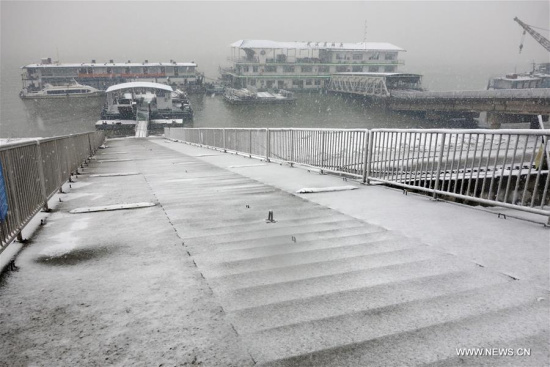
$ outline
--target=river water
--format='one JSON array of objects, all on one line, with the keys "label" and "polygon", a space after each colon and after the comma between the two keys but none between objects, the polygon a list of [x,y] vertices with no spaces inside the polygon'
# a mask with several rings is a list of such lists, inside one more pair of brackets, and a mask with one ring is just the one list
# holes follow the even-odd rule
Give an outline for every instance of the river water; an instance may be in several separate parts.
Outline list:
[{"label": "river water", "polygon": [[[194,121],[188,126],[199,127],[260,127],[341,128],[377,128],[382,127],[403,128],[460,127],[456,125],[450,125],[445,121],[429,121],[418,117],[393,114],[386,114],[381,110],[365,104],[359,99],[330,94],[312,93],[297,93],[297,105],[257,106],[235,106],[226,104],[221,96],[199,95],[191,95],[190,99],[195,113]],[[30,137],[48,137],[93,131],[95,122],[99,119],[104,97],[64,99],[58,100],[21,100],[18,95],[21,88],[20,65],[12,63],[2,63],[1,67],[0,122],[0,138],[4,139]],[[424,84],[429,90],[483,89],[487,82],[486,75],[465,70],[459,72],[455,70],[445,73],[443,69],[437,73],[431,69],[431,74],[424,76]]]}]

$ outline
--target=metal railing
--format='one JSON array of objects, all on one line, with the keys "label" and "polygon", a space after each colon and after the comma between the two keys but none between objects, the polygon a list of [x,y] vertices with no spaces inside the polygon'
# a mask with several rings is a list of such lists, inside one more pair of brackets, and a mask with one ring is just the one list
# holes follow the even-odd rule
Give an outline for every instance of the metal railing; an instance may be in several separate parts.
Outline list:
[{"label": "metal railing", "polygon": [[368,158],[369,163],[364,177],[365,181],[377,181],[431,193],[435,196],[444,195],[485,204],[513,208],[544,215],[550,216],[550,211],[544,208],[549,205],[550,198],[548,194],[550,179],[548,172],[548,155],[550,130],[453,130],[447,129],[407,130],[376,129],[371,131]]},{"label": "metal railing", "polygon": [[92,156],[104,140],[104,132],[93,132],[82,134],[36,140],[0,145],[0,254],[10,242],[19,237],[22,230],[35,215],[43,208],[48,209],[48,201],[83,163],[87,159]]},{"label": "metal railing", "polygon": [[550,217],[549,202],[550,175],[548,175],[550,130],[480,130],[430,129],[375,129],[371,130],[329,129],[277,129],[165,128],[165,137],[172,139],[277,161],[316,167],[324,171],[357,177],[368,183],[373,181],[430,193],[435,197],[443,195],[484,204],[513,208]]}]

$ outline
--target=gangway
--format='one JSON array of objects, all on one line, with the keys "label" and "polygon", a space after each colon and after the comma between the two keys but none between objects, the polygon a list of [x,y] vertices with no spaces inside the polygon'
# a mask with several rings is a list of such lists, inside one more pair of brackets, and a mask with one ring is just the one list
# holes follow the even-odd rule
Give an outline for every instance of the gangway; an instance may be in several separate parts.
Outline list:
[{"label": "gangway", "polygon": [[150,117],[150,113],[149,109],[139,108],[138,109],[136,113],[136,124],[135,137],[138,138],[144,138],[148,136],[148,128]]}]

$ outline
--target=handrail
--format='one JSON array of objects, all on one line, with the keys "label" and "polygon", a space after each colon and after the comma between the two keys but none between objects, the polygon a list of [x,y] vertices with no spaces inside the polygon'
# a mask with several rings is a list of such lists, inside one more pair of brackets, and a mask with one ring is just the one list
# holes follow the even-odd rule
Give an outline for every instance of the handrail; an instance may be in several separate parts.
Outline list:
[{"label": "handrail", "polygon": [[359,178],[367,184],[374,181],[399,187],[430,193],[436,198],[441,195],[478,203],[516,209],[550,217],[550,180],[548,156],[550,148],[550,130],[507,129],[499,130],[477,129],[336,129],[278,128],[261,129],[237,128],[165,128],[165,137],[171,139],[261,158],[267,160],[318,168],[323,172],[329,172]]},{"label": "handrail", "polygon": [[0,188],[0,239],[0,253],[16,238],[22,239],[21,232],[28,223],[42,208],[48,209],[48,201],[89,157],[93,155],[105,139],[103,131],[86,133],[50,138],[28,140],[0,145],[0,171],[1,175]]}]

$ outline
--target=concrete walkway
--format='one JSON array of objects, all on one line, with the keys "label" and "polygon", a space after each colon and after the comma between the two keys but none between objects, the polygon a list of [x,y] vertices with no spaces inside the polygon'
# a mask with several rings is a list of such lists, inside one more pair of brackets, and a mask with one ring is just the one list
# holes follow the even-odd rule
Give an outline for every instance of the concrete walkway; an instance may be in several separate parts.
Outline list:
[{"label": "concrete walkway", "polygon": [[[17,259],[18,271],[5,274],[0,283],[0,366],[144,365],[265,366],[543,366],[549,363],[549,304],[548,300],[549,230],[534,222],[515,219],[509,210],[506,221],[489,212],[446,203],[377,186],[365,186],[338,178],[159,139],[112,139],[61,197],[62,202]],[[73,209],[149,201],[158,205],[139,209],[70,214]],[[457,356],[457,348],[491,348],[512,349],[516,356]],[[305,187],[318,188],[355,185],[357,190],[300,195],[294,192]],[[529,349],[531,356],[516,355],[523,348]],[[275,222],[265,221],[272,210]]]}]

